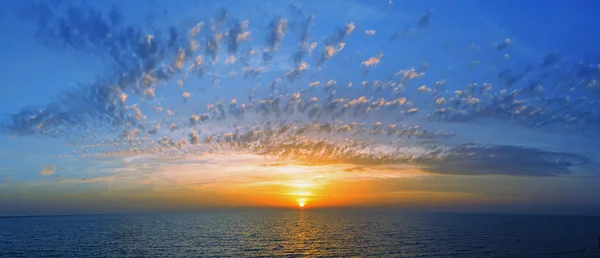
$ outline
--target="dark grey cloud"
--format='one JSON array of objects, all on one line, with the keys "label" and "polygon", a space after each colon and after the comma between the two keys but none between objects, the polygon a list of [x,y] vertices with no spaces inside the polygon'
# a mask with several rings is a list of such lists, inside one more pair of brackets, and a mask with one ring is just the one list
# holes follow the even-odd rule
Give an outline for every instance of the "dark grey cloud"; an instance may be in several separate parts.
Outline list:
[{"label": "dark grey cloud", "polygon": [[233,22],[233,25],[229,30],[227,45],[227,49],[229,54],[234,54],[237,52],[238,46],[240,39],[238,39],[242,36],[243,32],[243,27],[242,29],[243,24],[239,21],[237,20]]},{"label": "dark grey cloud", "polygon": [[270,23],[268,27],[267,35],[266,40],[266,44],[268,48],[263,53],[263,61],[266,63],[270,61],[273,57],[275,53],[280,49],[282,41],[287,31],[287,25],[288,21],[281,17],[274,17]]},{"label": "dark grey cloud", "polygon": [[588,158],[576,154],[560,152],[553,152],[527,147],[504,145],[487,145],[465,144],[459,146],[453,147],[446,151],[438,153],[431,153],[422,157],[417,158],[417,163],[423,165],[427,171],[440,174],[459,175],[500,175],[523,176],[555,176],[564,175],[572,173],[570,167],[589,164],[590,162]]},{"label": "dark grey cloud", "polygon": [[325,44],[330,45],[336,45],[343,42],[351,33],[355,28],[355,24],[353,23],[349,23],[342,28],[338,28],[333,35],[328,38],[325,42]]},{"label": "dark grey cloud", "polygon": [[306,20],[301,23],[301,27],[299,39],[298,44],[298,49],[294,54],[292,57],[293,62],[298,65],[299,64],[303,61],[310,47],[310,44],[306,41],[309,40],[310,34],[310,29],[314,21],[314,15],[309,15],[306,19]]},{"label": "dark grey cloud", "polygon": [[417,28],[429,28],[430,24],[430,22],[431,16],[433,11],[431,10],[430,9],[427,13],[420,18],[417,24]]}]

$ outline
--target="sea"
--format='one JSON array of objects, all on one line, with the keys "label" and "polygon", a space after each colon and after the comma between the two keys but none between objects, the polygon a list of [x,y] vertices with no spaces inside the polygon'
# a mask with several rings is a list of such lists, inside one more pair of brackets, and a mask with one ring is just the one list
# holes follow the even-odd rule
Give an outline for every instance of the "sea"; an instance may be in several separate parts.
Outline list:
[{"label": "sea", "polygon": [[303,210],[246,210],[242,211],[210,211],[162,214],[117,214],[29,217],[5,217],[0,220],[0,257],[6,257],[600,257],[600,217],[498,214],[431,213],[413,213],[393,211]]}]

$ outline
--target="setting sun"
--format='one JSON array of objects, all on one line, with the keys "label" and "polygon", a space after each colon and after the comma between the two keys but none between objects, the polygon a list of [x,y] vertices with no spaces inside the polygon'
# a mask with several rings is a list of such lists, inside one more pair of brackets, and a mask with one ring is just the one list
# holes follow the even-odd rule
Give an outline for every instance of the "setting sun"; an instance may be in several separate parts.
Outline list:
[{"label": "setting sun", "polygon": [[299,207],[302,208],[304,207],[306,203],[306,199],[304,198],[300,198],[302,199],[298,199],[297,202]]}]

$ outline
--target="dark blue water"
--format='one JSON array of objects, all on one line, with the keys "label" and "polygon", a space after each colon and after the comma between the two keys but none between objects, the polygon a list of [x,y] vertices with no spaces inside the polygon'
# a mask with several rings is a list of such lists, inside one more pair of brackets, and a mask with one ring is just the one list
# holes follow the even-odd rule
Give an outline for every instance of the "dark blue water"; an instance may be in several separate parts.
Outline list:
[{"label": "dark blue water", "polygon": [[598,238],[600,234],[600,217],[549,216],[531,215],[439,214],[429,213],[419,214],[413,213],[350,211],[280,211],[263,210],[257,211],[206,212],[160,215],[89,215],[62,217],[0,218],[0,256],[5,257],[194,257],[217,256],[344,256],[411,257],[600,257]]}]

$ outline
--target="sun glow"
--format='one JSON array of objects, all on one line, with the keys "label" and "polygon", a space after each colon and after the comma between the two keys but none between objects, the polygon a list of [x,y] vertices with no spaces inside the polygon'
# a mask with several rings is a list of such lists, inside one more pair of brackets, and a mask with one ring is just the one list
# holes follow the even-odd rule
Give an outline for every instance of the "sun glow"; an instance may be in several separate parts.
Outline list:
[{"label": "sun glow", "polygon": [[304,208],[304,207],[306,203],[306,199],[304,198],[299,199],[297,200],[298,204],[298,205],[300,208]]}]

